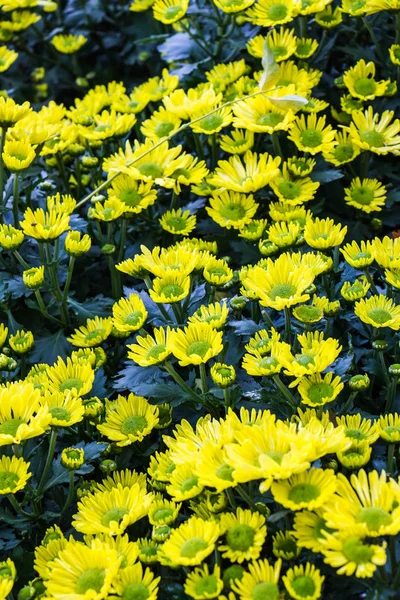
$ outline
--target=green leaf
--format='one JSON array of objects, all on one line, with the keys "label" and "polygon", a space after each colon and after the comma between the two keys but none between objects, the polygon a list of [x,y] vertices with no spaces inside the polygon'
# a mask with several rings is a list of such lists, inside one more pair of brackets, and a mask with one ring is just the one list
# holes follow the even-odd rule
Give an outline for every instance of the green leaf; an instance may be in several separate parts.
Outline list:
[{"label": "green leaf", "polygon": [[35,339],[35,345],[31,357],[32,362],[52,364],[60,357],[64,360],[72,347],[65,337],[62,329],[57,332],[47,336]]},{"label": "green leaf", "polygon": [[269,33],[264,43],[262,62],[263,72],[259,83],[259,87],[261,91],[265,91],[271,88],[278,81],[280,73],[279,67],[276,62],[275,57],[269,45]]}]

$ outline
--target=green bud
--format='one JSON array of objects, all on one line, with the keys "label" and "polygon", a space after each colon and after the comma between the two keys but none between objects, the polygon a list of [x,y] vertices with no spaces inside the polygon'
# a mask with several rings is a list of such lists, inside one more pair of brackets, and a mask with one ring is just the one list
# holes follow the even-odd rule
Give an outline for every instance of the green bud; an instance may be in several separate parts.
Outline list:
[{"label": "green bud", "polygon": [[163,542],[167,539],[168,539],[171,533],[171,528],[167,525],[161,525],[159,526],[154,526],[152,532],[152,539],[158,542]]},{"label": "green bud", "polygon": [[389,374],[396,377],[400,375],[400,364],[396,363],[389,366],[388,369]]},{"label": "green bud", "polygon": [[85,461],[84,450],[81,448],[74,448],[70,447],[64,449],[61,454],[61,462],[62,466],[68,470],[73,471],[77,470],[83,465]]},{"label": "green bud", "polygon": [[52,192],[56,187],[52,182],[48,180],[43,180],[45,181],[40,182],[38,186],[41,191],[48,192]]},{"label": "green bud", "polygon": [[339,76],[334,80],[334,84],[337,88],[341,89],[345,89],[346,87],[343,80],[343,76]]},{"label": "green bud", "polygon": [[381,231],[383,224],[382,220],[377,218],[373,218],[370,223],[371,227],[375,233]]},{"label": "green bud", "polygon": [[271,513],[271,511],[267,505],[262,502],[256,502],[255,505],[256,510],[261,514],[266,517],[268,517]]},{"label": "green bud", "polygon": [[89,83],[86,78],[82,77],[77,77],[75,81],[78,87],[88,87],[89,85]]},{"label": "green bud", "polygon": [[77,143],[73,143],[75,144],[71,144],[68,148],[68,152],[73,156],[76,157],[82,156],[85,152],[85,147],[82,145]]},{"label": "green bud", "polygon": [[93,168],[97,166],[99,161],[100,160],[96,157],[88,156],[83,156],[81,160],[82,165],[87,168]]},{"label": "green bud", "polygon": [[114,245],[110,244],[105,244],[102,248],[101,250],[102,254],[107,255],[111,255],[115,253],[116,249],[116,248]]},{"label": "green bud", "polygon": [[383,351],[387,350],[388,346],[388,343],[384,340],[375,340],[372,342],[372,346],[374,350],[379,351]]},{"label": "green bud", "polygon": [[224,571],[223,576],[223,581],[226,588],[231,588],[232,583],[236,580],[236,581],[241,580],[245,571],[244,567],[238,564],[234,564],[229,567]]},{"label": "green bud", "polygon": [[15,370],[18,366],[18,364],[16,360],[12,358],[9,358],[7,366],[5,369],[6,370],[10,372]]},{"label": "green bud", "polygon": [[114,472],[118,467],[117,463],[113,460],[109,459],[105,459],[100,463],[100,467],[99,467],[102,472],[106,474]]},{"label": "green bud", "polygon": [[40,578],[36,578],[30,582],[31,586],[34,587],[37,596],[41,596],[45,593],[46,589],[44,585],[43,580]]},{"label": "green bud", "polygon": [[104,195],[100,194],[97,194],[93,196],[90,201],[92,203],[90,204],[95,204],[98,202],[104,202],[106,199]]},{"label": "green bud", "polygon": [[303,291],[305,292],[303,293],[311,295],[315,293],[317,289],[315,285],[313,283]]},{"label": "green bud", "polygon": [[349,388],[353,391],[359,391],[368,389],[368,388],[370,384],[370,380],[367,374],[362,375],[361,374],[353,376],[348,382]]},{"label": "green bud", "polygon": [[17,596],[18,600],[27,600],[32,599],[36,595],[36,591],[34,587],[28,584],[29,585],[25,585],[19,592]]},{"label": "green bud", "polygon": [[156,429],[164,429],[168,427],[171,423],[172,421],[172,408],[169,404],[165,403],[162,403],[164,404],[160,404],[157,406],[159,413],[159,421],[157,425],[156,424]]},{"label": "green bud", "polygon": [[241,311],[245,309],[248,302],[247,298],[246,298],[242,296],[238,296],[233,298],[230,300],[230,305],[232,309],[237,311]]}]

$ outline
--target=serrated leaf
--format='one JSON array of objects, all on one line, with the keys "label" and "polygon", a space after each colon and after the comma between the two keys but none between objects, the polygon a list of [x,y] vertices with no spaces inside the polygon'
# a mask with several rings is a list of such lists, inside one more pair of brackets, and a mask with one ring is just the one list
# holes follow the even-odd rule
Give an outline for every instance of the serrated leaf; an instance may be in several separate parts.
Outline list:
[{"label": "serrated leaf", "polygon": [[275,106],[280,109],[287,110],[292,110],[294,111],[299,110],[308,103],[308,100],[302,96],[294,94],[290,94],[280,97],[275,97],[267,96],[268,100]]},{"label": "serrated leaf", "polygon": [[52,364],[56,361],[58,357],[65,359],[67,355],[72,347],[65,337],[62,329],[57,332],[41,338],[36,338],[34,348],[30,358],[32,362]]},{"label": "serrated leaf", "polygon": [[345,177],[341,170],[335,169],[327,169],[323,171],[316,171],[312,172],[310,176],[313,181],[323,183],[328,183],[333,181]]},{"label": "serrated leaf", "polygon": [[259,83],[259,87],[260,91],[265,91],[271,88],[279,79],[280,71],[278,64],[276,63],[275,56],[271,49],[269,45],[269,34],[264,43],[262,62],[263,72]]}]

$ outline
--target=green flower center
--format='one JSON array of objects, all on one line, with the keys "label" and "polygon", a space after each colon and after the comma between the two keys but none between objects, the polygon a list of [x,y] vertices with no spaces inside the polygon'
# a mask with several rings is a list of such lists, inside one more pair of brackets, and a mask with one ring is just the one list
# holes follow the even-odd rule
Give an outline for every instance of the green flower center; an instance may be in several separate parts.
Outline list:
[{"label": "green flower center", "polygon": [[370,562],[373,556],[374,552],[372,548],[364,544],[360,539],[356,538],[350,538],[344,541],[342,548],[343,553],[347,560],[354,562],[358,564],[364,564]]},{"label": "green flower center", "polygon": [[219,466],[216,471],[216,476],[220,479],[224,480],[225,481],[233,482],[234,480],[232,476],[232,474],[234,470],[231,466],[227,464],[222,464],[224,465]]},{"label": "green flower center", "polygon": [[296,294],[297,290],[296,286],[288,283],[281,283],[283,284],[278,284],[273,287],[269,295],[272,300],[279,298],[289,299]]},{"label": "green flower center", "polygon": [[298,44],[296,50],[297,55],[301,56],[299,57],[307,58],[311,51],[312,51],[312,48],[309,43],[303,42],[299,43]]},{"label": "green flower center", "polygon": [[259,368],[263,370],[269,370],[267,371],[273,370],[273,369],[278,367],[279,363],[277,359],[273,357],[266,357],[261,360],[259,364]]},{"label": "green flower center", "polygon": [[146,358],[151,359],[158,360],[161,354],[163,354],[166,350],[166,345],[164,344],[160,344],[153,346],[148,352]]},{"label": "green flower center", "polygon": [[106,331],[102,328],[98,328],[100,329],[95,329],[91,331],[85,335],[85,341],[90,342],[100,340],[100,342],[104,335]]},{"label": "green flower center", "polygon": [[256,123],[262,126],[272,127],[276,126],[282,122],[284,118],[281,114],[277,113],[268,113],[266,114],[261,116],[257,119]]},{"label": "green flower center", "polygon": [[68,379],[61,383],[59,388],[61,392],[68,390],[76,389],[77,392],[79,392],[83,386],[83,382],[81,380],[71,377],[73,378],[68,378]]},{"label": "green flower center", "polygon": [[12,571],[8,565],[6,565],[2,564],[4,565],[0,567],[0,581],[3,579],[11,579],[13,578],[13,574]]},{"label": "green flower center", "polygon": [[284,46],[276,46],[272,48],[271,48],[273,55],[274,53],[275,59],[283,58],[287,55],[288,51],[288,49]]},{"label": "green flower center", "polygon": [[136,326],[142,321],[143,317],[143,313],[139,311],[134,311],[132,312],[124,318],[124,324],[132,326]]},{"label": "green flower center", "polygon": [[119,523],[128,512],[129,511],[125,508],[113,508],[105,513],[102,519],[102,524],[107,527],[109,527],[111,522],[114,522]]},{"label": "green flower center", "polygon": [[343,144],[336,146],[333,152],[335,158],[340,162],[344,162],[348,161],[352,159],[354,155],[354,150],[352,145],[350,144]]},{"label": "green flower center", "polygon": [[13,490],[19,482],[19,478],[17,474],[10,472],[1,472],[0,475],[0,490],[6,490],[8,489]]},{"label": "green flower center", "polygon": [[69,420],[71,416],[69,411],[63,407],[53,407],[49,409],[50,413],[53,418],[53,419],[61,421],[67,421]]},{"label": "green flower center", "polygon": [[187,349],[187,354],[188,356],[192,356],[194,354],[199,356],[203,359],[207,353],[211,347],[211,346],[208,342],[204,341],[197,341],[190,344]]},{"label": "green flower center", "polygon": [[204,130],[207,131],[213,131],[216,129],[220,129],[223,124],[223,117],[219,115],[215,114],[216,115],[211,115],[207,117],[206,117],[199,122],[200,127]]},{"label": "green flower center", "polygon": [[315,584],[312,578],[307,576],[302,576],[294,579],[291,584],[297,595],[301,596],[306,598],[314,595],[316,588]]},{"label": "green flower center", "polygon": [[383,134],[377,131],[373,130],[369,131],[360,133],[360,137],[361,141],[367,144],[372,147],[380,147],[385,145],[385,139]]},{"label": "green flower center", "polygon": [[208,546],[207,542],[202,538],[198,537],[194,537],[184,542],[181,548],[181,552],[180,553],[182,557],[187,558],[195,558],[197,554],[205,550]]},{"label": "green flower center", "polygon": [[214,597],[218,592],[218,578],[214,575],[205,575],[201,580],[196,583],[195,588],[195,592],[197,597]]},{"label": "green flower center", "polygon": [[372,79],[364,77],[359,79],[355,81],[354,86],[357,93],[362,96],[367,96],[374,95],[376,91],[376,82]]},{"label": "green flower center", "polygon": [[357,429],[347,429],[345,432],[346,437],[360,441],[366,439],[366,435],[361,431]]},{"label": "green flower center", "polygon": [[268,10],[268,18],[273,21],[277,22],[286,19],[286,18],[288,14],[288,7],[282,4],[277,4],[273,6],[271,6]]},{"label": "green flower center", "polygon": [[161,522],[165,521],[173,516],[173,510],[169,508],[160,508],[155,511],[152,516],[154,521]]},{"label": "green flower center", "polygon": [[104,570],[97,568],[93,568],[84,572],[78,579],[76,583],[76,593],[82,595],[86,594],[89,590],[93,590],[98,593],[100,592],[104,584],[105,576]]},{"label": "green flower center", "polygon": [[241,205],[232,203],[232,204],[222,206],[220,210],[220,214],[225,218],[232,221],[236,221],[240,220],[245,216],[246,212],[245,208]]},{"label": "green flower center", "polygon": [[383,429],[384,433],[388,435],[389,436],[395,435],[399,435],[400,433],[400,428],[398,427],[392,426],[388,426]]},{"label": "green flower center", "polygon": [[219,267],[211,267],[213,268],[208,268],[207,271],[209,275],[217,277],[223,277],[227,275],[227,271],[223,268]]},{"label": "green flower center", "polygon": [[326,539],[322,532],[326,532],[330,533],[334,531],[333,530],[326,526],[326,520],[321,517],[319,517],[314,527],[314,533],[313,537],[317,540],[322,539]]},{"label": "green flower center", "polygon": [[158,124],[155,128],[155,132],[158,137],[161,138],[169,135],[174,128],[174,124],[170,122],[165,122]]},{"label": "green flower center", "polygon": [[296,504],[307,502],[307,503],[312,501],[316,499],[320,496],[321,490],[316,486],[310,483],[300,483],[291,488],[288,494],[288,499]]},{"label": "green flower center", "polygon": [[380,508],[369,507],[361,509],[356,521],[366,524],[368,529],[372,531],[376,531],[383,527],[391,525],[393,520],[390,514],[386,511]]},{"label": "green flower center", "polygon": [[198,477],[193,475],[185,480],[182,484],[181,487],[181,491],[184,493],[188,492],[198,485]]},{"label": "green flower center", "polygon": [[120,200],[125,204],[128,206],[133,207],[137,206],[140,202],[142,198],[141,194],[139,194],[136,190],[132,189],[131,190],[127,190],[123,191],[120,195]]},{"label": "green flower center", "polygon": [[187,221],[185,218],[181,217],[171,217],[166,220],[166,222],[167,226],[172,230],[175,232],[183,231],[187,226]]},{"label": "green flower center", "polygon": [[168,299],[180,297],[183,292],[184,294],[184,289],[180,286],[176,284],[169,284],[162,288],[161,293],[162,295]]},{"label": "green flower center", "polygon": [[121,432],[125,435],[133,435],[144,430],[148,424],[147,419],[142,415],[137,415],[135,416],[130,416],[122,423],[121,428]]},{"label": "green flower center", "polygon": [[251,600],[277,600],[280,596],[278,587],[275,583],[271,582],[263,582],[255,585],[251,593]]},{"label": "green flower center", "polygon": [[301,186],[291,181],[286,181],[278,185],[278,189],[280,193],[284,198],[289,200],[297,198],[301,195]]},{"label": "green flower center", "polygon": [[353,200],[359,204],[364,205],[369,205],[374,199],[374,192],[370,188],[366,187],[359,187],[352,190],[351,195]]},{"label": "green flower center", "polygon": [[233,527],[227,532],[226,536],[227,544],[232,550],[237,551],[245,552],[253,545],[254,541],[255,534],[253,528],[246,524],[241,524]]},{"label": "green flower center", "polygon": [[297,355],[295,360],[293,361],[297,364],[304,367],[315,366],[315,359],[313,355],[309,354],[300,354],[302,355]]},{"label": "green flower center", "polygon": [[313,384],[309,389],[307,393],[309,398],[313,403],[317,404],[324,403],[333,396],[333,388],[330,384],[324,383],[320,383],[316,384]]},{"label": "green flower center", "polygon": [[323,315],[322,310],[314,306],[309,305],[305,305],[297,308],[295,312],[296,313],[296,317],[305,322],[309,322],[310,323],[315,322],[322,319]]},{"label": "green flower center", "polygon": [[380,308],[374,308],[368,312],[368,317],[376,323],[380,325],[383,325],[388,322],[391,321],[392,317],[391,313],[388,311],[384,309]]},{"label": "green flower center", "polygon": [[144,584],[140,582],[136,583],[132,583],[127,585],[123,592],[122,596],[123,600],[145,600],[150,596],[148,587]]},{"label": "green flower center", "polygon": [[0,424],[0,434],[6,435],[15,436],[20,426],[26,422],[23,419],[19,418],[15,418],[4,422]]},{"label": "green flower center", "polygon": [[295,540],[291,537],[285,537],[285,538],[278,540],[274,545],[277,552],[281,553],[282,557],[289,559],[292,557],[296,556],[297,552],[297,545]]},{"label": "green flower center", "polygon": [[172,6],[167,8],[164,14],[166,19],[167,19],[171,21],[176,20],[180,15],[180,14],[184,12],[182,6]]},{"label": "green flower center", "polygon": [[303,146],[311,148],[315,148],[319,146],[323,143],[323,138],[321,132],[317,130],[313,129],[309,129],[301,132],[300,136],[300,140]]},{"label": "green flower center", "polygon": [[150,177],[154,179],[159,178],[163,176],[164,171],[162,167],[154,163],[148,162],[150,163],[145,163],[137,167],[140,173],[144,176]]}]

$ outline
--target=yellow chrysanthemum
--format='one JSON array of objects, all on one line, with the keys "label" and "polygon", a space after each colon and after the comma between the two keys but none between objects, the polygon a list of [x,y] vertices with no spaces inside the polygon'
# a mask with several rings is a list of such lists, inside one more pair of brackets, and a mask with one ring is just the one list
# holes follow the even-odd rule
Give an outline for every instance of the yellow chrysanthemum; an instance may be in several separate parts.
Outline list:
[{"label": "yellow chrysanthemum", "polygon": [[170,332],[168,343],[168,348],[174,356],[178,359],[181,366],[194,365],[198,365],[206,362],[221,352],[223,348],[222,339],[222,333],[213,328],[207,323],[193,323],[182,329],[177,329]]},{"label": "yellow chrysanthemum", "polygon": [[138,441],[142,441],[144,437],[150,434],[158,422],[158,408],[152,405],[144,398],[131,393],[127,398],[120,396],[113,402],[108,405],[104,422],[101,424],[97,425],[98,430],[105,436],[112,441],[116,442],[116,445],[124,447]]},{"label": "yellow chrysanthemum", "polygon": [[400,330],[400,307],[394,304],[393,300],[380,293],[378,296],[374,295],[369,298],[359,300],[354,307],[354,311],[361,321],[370,325],[375,328],[388,327],[396,331]]},{"label": "yellow chrysanthemum", "polygon": [[142,300],[138,294],[132,294],[127,298],[122,298],[112,306],[113,320],[113,325],[119,332],[127,334],[139,330],[144,324],[148,314],[144,304]]},{"label": "yellow chrysanthemum", "polygon": [[129,358],[141,366],[144,367],[162,363],[170,354],[170,350],[168,348],[168,337],[170,332],[170,328],[165,329],[161,327],[153,330],[154,337],[150,335],[145,336],[137,336],[134,344],[126,346],[131,351],[127,353]]},{"label": "yellow chrysanthemum", "polygon": [[177,565],[189,566],[198,565],[208,556],[212,553],[216,542],[220,534],[220,529],[217,523],[212,521],[207,522],[198,517],[192,517],[173,531],[170,537],[163,545],[163,554],[172,564]]},{"label": "yellow chrysanthemum", "polygon": [[75,330],[73,334],[68,339],[68,341],[75,346],[82,348],[91,348],[99,345],[108,338],[112,330],[112,320],[109,318],[101,318],[97,316],[93,319],[88,319],[85,326],[82,326]]}]

